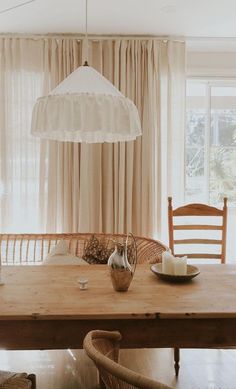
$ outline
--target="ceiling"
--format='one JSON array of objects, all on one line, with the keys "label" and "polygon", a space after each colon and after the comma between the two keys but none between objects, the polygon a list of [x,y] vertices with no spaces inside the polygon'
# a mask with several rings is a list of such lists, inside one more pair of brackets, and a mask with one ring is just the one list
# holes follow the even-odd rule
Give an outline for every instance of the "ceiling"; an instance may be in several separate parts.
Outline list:
[{"label": "ceiling", "polygon": [[[163,35],[197,37],[236,37],[236,25],[235,21],[236,9],[236,0],[126,0],[88,0],[88,29],[90,34],[112,34]],[[85,0],[36,0],[28,4],[5,13],[0,14],[0,33],[29,33],[35,34],[58,33],[83,33],[85,29]],[[28,0],[0,0],[0,11],[27,1]]]}]

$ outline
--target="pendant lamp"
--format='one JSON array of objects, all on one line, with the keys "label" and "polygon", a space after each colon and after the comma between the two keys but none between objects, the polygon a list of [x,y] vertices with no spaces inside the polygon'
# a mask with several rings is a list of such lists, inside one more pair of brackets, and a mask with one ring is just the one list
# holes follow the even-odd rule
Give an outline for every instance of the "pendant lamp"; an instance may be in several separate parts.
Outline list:
[{"label": "pendant lamp", "polygon": [[95,143],[127,141],[133,140],[142,133],[139,115],[136,107],[132,101],[126,97],[109,81],[93,68],[88,65],[88,47],[87,24],[87,8],[88,4],[86,0],[86,32],[85,36],[86,42],[86,59],[85,63],[73,72],[52,91],[47,96],[41,97],[37,100],[33,110],[31,128],[31,133],[42,138],[61,141]]}]

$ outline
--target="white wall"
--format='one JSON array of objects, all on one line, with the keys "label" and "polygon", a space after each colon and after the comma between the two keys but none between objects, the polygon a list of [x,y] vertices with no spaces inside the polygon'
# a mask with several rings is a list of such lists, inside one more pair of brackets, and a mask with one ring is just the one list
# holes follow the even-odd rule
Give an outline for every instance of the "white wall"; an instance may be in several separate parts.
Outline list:
[{"label": "white wall", "polygon": [[186,57],[187,67],[187,75],[197,77],[219,77],[236,78],[236,40],[235,42],[231,40],[227,41],[220,41],[218,42],[214,40],[212,41],[194,41],[186,43],[187,53]]}]

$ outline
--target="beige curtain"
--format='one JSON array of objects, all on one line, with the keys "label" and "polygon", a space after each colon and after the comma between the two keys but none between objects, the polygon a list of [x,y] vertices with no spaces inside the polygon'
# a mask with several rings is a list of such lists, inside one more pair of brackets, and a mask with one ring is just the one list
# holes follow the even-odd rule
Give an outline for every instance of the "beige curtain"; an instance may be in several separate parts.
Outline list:
[{"label": "beige curtain", "polygon": [[[79,39],[42,38],[32,37],[26,38],[6,36],[0,36],[0,96],[1,100],[0,109],[0,232],[30,232],[43,231],[45,224],[45,219],[49,212],[43,207],[48,196],[49,180],[48,171],[43,172],[43,167],[48,165],[48,157],[46,146],[40,147],[40,140],[30,135],[31,117],[33,106],[37,98],[50,90],[57,80],[64,78],[64,68],[71,72],[71,67],[78,66],[80,59],[78,54],[80,45]],[[53,63],[54,58],[57,62],[56,67]],[[50,73],[53,66],[54,74]]]},{"label": "beige curtain", "polygon": [[[78,231],[76,218],[78,213],[78,200],[80,197],[80,187],[81,183],[80,176],[81,165],[83,158],[80,144],[51,141],[41,141],[40,160],[40,203],[39,207],[40,219],[40,224],[43,231],[51,232],[62,231]],[[44,59],[44,95],[48,93],[52,89],[81,64],[82,60],[82,41],[77,39],[58,37],[57,39],[53,38],[46,39],[46,44],[41,54]]]},{"label": "beige curtain", "polygon": [[[183,192],[184,162],[184,99],[185,49],[183,43],[162,41],[155,39],[139,39],[119,38],[89,39],[89,62],[109,79],[126,95],[133,100],[138,107],[142,123],[143,135],[137,141],[125,143],[91,145],[40,141],[30,136],[30,123],[32,107],[37,97],[47,93],[77,67],[82,63],[84,49],[82,40],[59,36],[54,38],[15,38],[4,37],[0,38],[1,51],[0,74],[1,97],[4,103],[1,107],[1,183],[4,189],[13,187],[16,180],[14,174],[9,175],[8,170],[18,169],[18,184],[12,196],[9,189],[1,198],[4,203],[4,224],[2,230],[13,230],[12,223],[18,211],[19,229],[23,228],[20,220],[24,219],[24,230],[31,231],[37,229],[49,231],[88,231],[121,232],[132,231],[136,234],[161,237],[161,227],[165,226],[166,214],[166,195]],[[11,210],[13,198],[18,201],[14,211]]]},{"label": "beige curtain", "polygon": [[22,39],[6,37],[0,38],[0,159],[0,230],[3,232],[23,232],[36,231],[40,229],[38,217],[39,193],[39,157],[40,144],[38,140],[30,136],[30,125],[32,109],[36,98],[41,94],[43,90],[42,86],[44,65],[41,53],[43,48],[44,42],[31,39]]},{"label": "beige curtain", "polygon": [[[155,127],[155,98],[155,62],[155,43],[151,41],[117,39],[91,42],[90,52],[91,64],[101,72],[125,95],[135,102],[140,114],[143,131],[143,135],[134,142],[129,142],[111,145],[92,146],[91,151],[94,157],[94,163],[97,167],[97,172],[90,168],[90,186],[94,181],[96,185],[95,190],[99,210],[96,214],[96,219],[101,222],[95,225],[87,224],[86,229],[93,227],[103,231],[125,232],[132,231],[137,234],[151,236],[154,226],[154,210],[153,165],[154,151],[152,147],[154,139]],[[82,217],[79,228],[83,228],[83,221],[86,217],[86,210],[81,207]],[[82,198],[86,197],[86,188],[81,187]],[[92,212],[97,212],[95,208]]]},{"label": "beige curtain", "polygon": [[167,197],[172,196],[176,207],[184,203],[185,177],[185,119],[186,69],[185,46],[184,42],[174,42],[170,41],[164,46],[160,60],[161,65],[159,73],[158,102],[158,138],[156,142],[157,148],[157,159],[155,165],[156,169],[155,174],[157,186],[157,209],[156,213],[158,222],[156,236],[166,243],[168,243]]}]

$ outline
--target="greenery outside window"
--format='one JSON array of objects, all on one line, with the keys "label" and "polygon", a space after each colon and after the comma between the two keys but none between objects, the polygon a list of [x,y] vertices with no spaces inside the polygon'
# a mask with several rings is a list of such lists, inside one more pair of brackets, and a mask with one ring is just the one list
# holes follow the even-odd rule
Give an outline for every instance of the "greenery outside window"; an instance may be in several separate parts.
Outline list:
[{"label": "greenery outside window", "polygon": [[227,195],[230,206],[236,206],[236,82],[215,81],[215,82],[195,80],[188,80],[186,94],[186,159],[185,202],[204,202],[216,205],[222,205],[222,198]]}]

